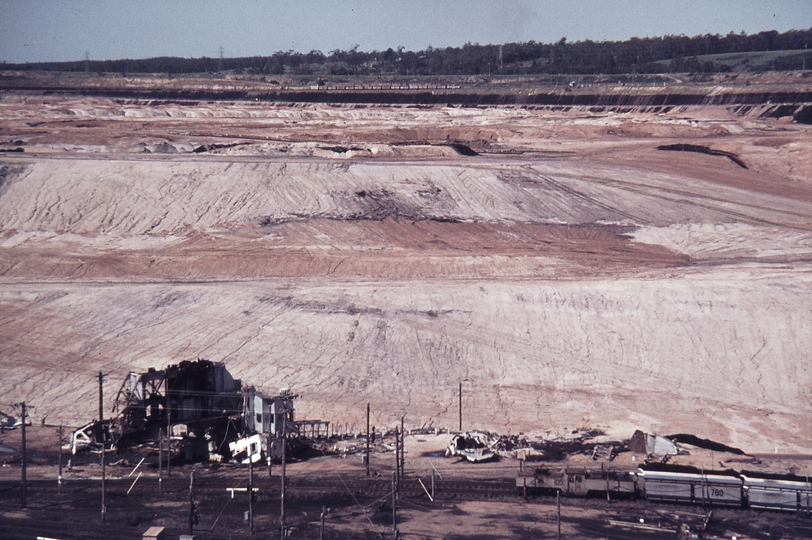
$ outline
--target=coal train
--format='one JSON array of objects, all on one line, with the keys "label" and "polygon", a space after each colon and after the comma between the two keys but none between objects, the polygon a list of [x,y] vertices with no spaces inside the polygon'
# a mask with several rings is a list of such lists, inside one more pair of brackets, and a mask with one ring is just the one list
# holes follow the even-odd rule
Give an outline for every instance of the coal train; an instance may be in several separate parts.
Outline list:
[{"label": "coal train", "polygon": [[812,483],[809,478],[792,475],[779,475],[754,472],[718,471],[707,471],[685,466],[656,464],[639,467],[636,471],[623,471],[576,469],[565,469],[556,471],[540,468],[523,472],[516,479],[516,488],[525,493],[551,493],[560,492],[563,496],[586,497],[596,495],[605,495],[611,498],[644,498],[648,500],[714,506],[739,507],[810,513],[812,509]]}]

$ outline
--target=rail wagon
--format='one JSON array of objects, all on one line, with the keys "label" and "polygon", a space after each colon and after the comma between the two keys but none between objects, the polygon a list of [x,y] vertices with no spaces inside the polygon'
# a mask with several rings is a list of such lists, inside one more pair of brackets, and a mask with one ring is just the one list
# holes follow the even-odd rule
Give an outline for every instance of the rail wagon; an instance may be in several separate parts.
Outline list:
[{"label": "rail wagon", "polygon": [[752,474],[741,474],[744,481],[744,489],[750,508],[774,509],[788,511],[809,511],[812,507],[812,483],[801,478],[786,477],[782,478],[757,477]]},{"label": "rail wagon", "polygon": [[516,481],[517,488],[543,492],[550,492],[559,491],[564,495],[585,497],[591,494],[602,494],[608,492],[611,497],[631,497],[637,494],[637,474],[633,472],[617,471],[605,471],[581,469],[568,469],[556,471],[550,471],[543,469],[537,469],[533,473],[517,476]]},{"label": "rail wagon", "polygon": [[743,492],[743,480],[738,476],[723,474],[693,473],[665,471],[656,471],[640,469],[639,472],[644,481],[645,498],[653,500],[657,500],[726,506],[742,506]]},{"label": "rail wagon", "polygon": [[693,467],[678,465],[651,464],[640,467],[636,472],[564,468],[556,470],[541,468],[526,470],[516,477],[516,487],[520,493],[560,493],[565,496],[580,497],[606,494],[612,498],[639,497],[656,501],[800,512],[812,515],[812,482],[809,477],[758,472],[728,470],[715,472],[704,471]]}]

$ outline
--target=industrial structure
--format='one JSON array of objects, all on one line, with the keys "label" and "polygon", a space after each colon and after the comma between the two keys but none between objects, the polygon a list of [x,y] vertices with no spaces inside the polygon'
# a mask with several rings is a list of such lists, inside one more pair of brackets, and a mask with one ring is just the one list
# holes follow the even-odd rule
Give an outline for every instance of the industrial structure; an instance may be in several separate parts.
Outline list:
[{"label": "industrial structure", "polygon": [[151,367],[144,373],[129,372],[119,389],[113,408],[116,418],[95,420],[76,430],[71,438],[70,449],[73,454],[85,448],[119,450],[146,443],[157,443],[165,438],[170,452],[182,453],[187,460],[207,460],[220,461],[232,459],[247,462],[258,462],[263,455],[269,460],[281,458],[283,443],[288,445],[302,436],[326,436],[329,423],[318,420],[295,421],[293,402],[298,396],[285,389],[270,398],[251,387],[243,389],[241,380],[233,378],[223,363],[199,359],[195,361],[183,361],[160,370]]},{"label": "industrial structure", "polygon": [[156,439],[160,430],[172,425],[185,424],[190,432],[201,435],[207,430],[218,427],[225,419],[241,414],[243,400],[241,382],[233,378],[222,363],[215,363],[208,360],[185,361],[162,370],[151,368],[144,374],[130,373],[124,381],[115,402],[114,411],[121,409],[120,418],[121,436],[125,445],[131,440]]}]

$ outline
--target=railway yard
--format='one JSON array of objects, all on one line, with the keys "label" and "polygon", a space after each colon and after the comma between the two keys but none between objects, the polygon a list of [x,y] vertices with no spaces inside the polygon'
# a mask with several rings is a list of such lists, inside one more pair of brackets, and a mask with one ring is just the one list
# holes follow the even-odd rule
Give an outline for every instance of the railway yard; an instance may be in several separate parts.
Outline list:
[{"label": "railway yard", "polygon": [[[280,531],[281,463],[254,463],[253,534],[247,518],[249,466],[231,462],[222,442],[208,448],[213,461],[186,459],[178,445],[170,472],[159,468],[155,433],[192,406],[170,401],[168,383],[159,408],[143,390],[184,360],[208,359],[227,369],[229,393],[256,389],[259,408],[295,393],[296,420],[331,427],[286,462],[286,522],[291,538],[319,538],[323,513],[325,538],[391,538],[394,431],[405,417],[404,462],[395,511],[400,538],[556,538],[559,525],[555,491],[560,490],[561,538],[675,538],[743,538],[809,538],[812,534],[806,486],[812,471],[812,216],[812,79],[797,71],[621,87],[607,82],[537,88],[527,81],[494,89],[467,80],[433,81],[424,89],[371,81],[352,89],[312,90],[305,80],[285,87],[234,76],[212,80],[129,76],[0,74],[0,414],[0,536],[4,538],[140,538],[149,527],[164,526],[170,539],[188,531],[193,475],[197,539],[276,537]],[[96,451],[63,452],[63,486],[58,486],[57,426],[70,432],[99,418],[98,374],[103,374],[104,418],[122,418],[122,396],[129,398],[128,429],[152,426],[149,438],[108,452],[104,474]],[[537,454],[503,454],[481,464],[444,453],[459,429],[523,439]],[[686,434],[724,447],[683,446],[679,454],[636,453],[627,448],[635,430],[650,434]],[[758,479],[773,481],[777,475],[796,486],[784,510],[755,507]],[[29,408],[26,508],[21,508],[20,411],[22,401]],[[652,502],[654,468],[666,461],[697,481],[660,480],[665,499]],[[363,452],[367,402],[375,432],[367,478]],[[567,488],[577,477],[608,485],[578,494]],[[270,429],[257,408],[256,432],[280,434],[276,415]],[[244,406],[217,405],[225,418]],[[625,472],[626,488],[608,486]],[[107,513],[101,522],[102,473]]]},{"label": "railway yard", "polygon": [[[646,500],[645,494],[591,493],[587,496],[561,496],[560,519],[553,491],[523,491],[521,479],[526,479],[538,467],[599,472],[602,466],[587,455],[573,454],[558,462],[519,462],[513,458],[477,464],[442,455],[450,435],[426,433],[406,436],[404,476],[398,486],[397,525],[401,536],[409,538],[483,538],[516,537],[556,538],[560,522],[562,538],[674,538],[679,527],[687,525],[694,534],[709,538],[806,538],[812,530],[808,513],[744,509],[741,505],[695,504]],[[169,476],[164,469],[160,484],[156,455],[136,450],[108,457],[106,484],[106,518],[100,521],[101,471],[97,453],[74,456],[70,471],[64,455],[62,488],[58,483],[57,454],[40,447],[43,441],[55,441],[56,428],[36,426],[29,440],[37,441],[28,472],[27,510],[19,509],[20,483],[6,466],[0,477],[0,502],[5,518],[0,528],[4,538],[58,537],[63,538],[138,538],[150,526],[164,526],[169,536],[189,533],[190,475],[194,470],[194,493],[199,520],[193,528],[197,538],[218,539],[252,537],[268,537],[279,533],[281,464],[257,464],[253,467],[253,487],[257,489],[253,524],[247,520],[249,467],[244,465],[181,464],[178,459]],[[286,464],[286,523],[292,537],[319,539],[322,510],[327,507],[323,528],[325,538],[388,538],[392,530],[392,477],[396,467],[393,453],[382,449],[395,443],[389,436],[373,448],[369,478],[360,454],[305,452]],[[717,452],[713,457],[693,449],[692,462],[742,467],[768,468],[803,466],[803,460],[745,457]],[[606,467],[617,470],[636,470],[629,453],[621,453]],[[327,446],[363,447],[365,440],[335,437]]]}]

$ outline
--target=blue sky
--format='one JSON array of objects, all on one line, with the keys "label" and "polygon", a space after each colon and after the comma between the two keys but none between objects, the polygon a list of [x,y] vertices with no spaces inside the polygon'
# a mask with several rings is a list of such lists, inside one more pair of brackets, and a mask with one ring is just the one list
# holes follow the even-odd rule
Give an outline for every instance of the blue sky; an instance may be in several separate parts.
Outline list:
[{"label": "blue sky", "polygon": [[459,46],[467,42],[482,44],[525,41],[554,42],[565,36],[570,40],[616,40],[648,36],[740,32],[754,33],[765,30],[809,29],[812,25],[812,0],[579,0],[559,1],[537,0],[360,0],[348,1],[286,0],[0,0],[0,61],[16,62],[83,60],[87,51],[91,59],[145,58],[158,56],[217,57],[221,46],[226,56],[268,55],[281,50],[298,51],[348,49],[357,44],[361,50],[380,50],[401,45],[412,51],[432,47]]}]

